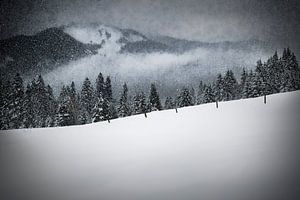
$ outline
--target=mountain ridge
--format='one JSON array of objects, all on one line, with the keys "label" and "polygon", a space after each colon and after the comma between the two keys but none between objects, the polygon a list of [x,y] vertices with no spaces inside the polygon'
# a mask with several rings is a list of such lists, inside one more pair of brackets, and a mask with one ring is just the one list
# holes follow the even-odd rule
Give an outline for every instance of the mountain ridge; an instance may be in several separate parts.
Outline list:
[{"label": "mountain ridge", "polygon": [[225,51],[235,50],[236,51],[242,51],[246,54],[256,51],[270,51],[270,45],[265,42],[258,40],[250,40],[234,42],[227,41],[216,43],[212,43],[174,38],[167,36],[149,36],[132,29],[124,29],[111,26],[95,24],[91,26],[88,25],[84,26],[74,25],[48,28],[33,35],[21,35],[10,38],[4,40],[0,40],[0,66],[1,70],[0,77],[3,79],[9,79],[10,75],[13,75],[18,72],[25,76],[31,77],[37,74],[43,74],[59,68],[61,66],[88,56],[99,54],[106,56],[121,54],[127,54],[136,55],[140,54],[163,53],[178,55],[182,55],[189,51],[193,51],[200,48],[212,51],[218,50]]}]

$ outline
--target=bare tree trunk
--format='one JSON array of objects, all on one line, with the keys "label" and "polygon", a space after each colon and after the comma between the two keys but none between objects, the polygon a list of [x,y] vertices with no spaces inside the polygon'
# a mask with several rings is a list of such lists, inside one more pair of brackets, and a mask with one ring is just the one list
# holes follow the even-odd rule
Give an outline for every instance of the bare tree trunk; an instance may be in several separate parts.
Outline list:
[{"label": "bare tree trunk", "polygon": [[216,108],[218,108],[218,101],[216,101]]},{"label": "bare tree trunk", "polygon": [[264,96],[264,104],[268,103],[267,102],[267,99],[265,94]]},{"label": "bare tree trunk", "polygon": [[144,112],[145,118],[147,118],[147,116],[146,112]]},{"label": "bare tree trunk", "polygon": [[110,123],[110,119],[108,119],[108,123]]},{"label": "bare tree trunk", "polygon": [[177,107],[175,107],[175,110],[177,114],[178,112]]}]

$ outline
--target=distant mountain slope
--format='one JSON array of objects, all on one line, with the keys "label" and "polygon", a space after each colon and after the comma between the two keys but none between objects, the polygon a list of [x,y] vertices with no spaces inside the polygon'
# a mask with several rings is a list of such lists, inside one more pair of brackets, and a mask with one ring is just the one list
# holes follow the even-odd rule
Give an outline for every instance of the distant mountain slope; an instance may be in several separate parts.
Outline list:
[{"label": "distant mountain slope", "polygon": [[192,50],[198,48],[206,48],[228,50],[234,50],[253,51],[258,50],[273,51],[273,50],[272,46],[268,43],[260,40],[255,39],[251,39],[243,41],[228,41],[211,43],[205,42],[188,40],[175,38],[167,36],[149,36],[150,39],[160,43],[168,46],[170,51],[175,52],[181,53]]},{"label": "distant mountain slope", "polygon": [[295,197],[299,192],[299,169],[300,131],[299,117],[300,109],[299,105],[300,91],[267,96],[267,104],[263,104],[263,97],[226,102],[220,102],[218,110],[214,103],[178,109],[178,114],[173,110],[158,111],[149,113],[146,119],[143,114],[114,120],[80,126],[53,128],[0,131],[0,162],[1,167],[0,174],[1,195],[2,199],[12,199],[16,200],[31,199],[56,200],[94,200],[98,199],[129,200],[164,200],[168,199],[177,200],[249,200],[300,199]]},{"label": "distant mountain slope", "polygon": [[[188,84],[198,82],[200,78],[205,80],[210,78],[218,72],[223,72],[227,69],[237,69],[236,72],[243,67],[253,67],[258,59],[263,59],[270,55],[271,48],[269,44],[258,40],[252,40],[232,42],[207,43],[203,42],[178,39],[166,36],[149,36],[131,29],[124,29],[117,27],[100,24],[87,24],[83,25],[73,24],[72,25],[50,28],[31,36],[20,35],[12,38],[0,41],[0,75],[1,79],[8,79],[17,72],[28,80],[39,73],[46,77],[49,83],[55,84],[59,90],[62,84],[70,84],[70,81],[78,81],[79,84],[85,77],[90,77],[92,81],[95,74],[102,72],[112,76],[119,75],[119,81],[124,81],[129,82],[133,79],[140,83],[139,79],[157,81],[157,79],[170,79],[172,82],[176,80],[181,87],[182,83]],[[130,70],[130,75],[136,78],[128,80],[128,75]]]},{"label": "distant mountain slope", "polygon": [[99,45],[83,44],[64,32],[62,28],[49,28],[35,35],[31,36],[20,35],[15,37],[0,41],[0,58],[2,63],[5,63],[5,65],[1,66],[1,75],[5,74],[4,75],[15,72],[19,72],[23,74],[29,73],[33,71],[37,73],[41,73],[45,70],[49,71],[57,66],[82,57],[93,54],[96,54],[98,49],[102,46]]},{"label": "distant mountain slope", "polygon": [[146,40],[144,41],[130,42],[121,47],[121,53],[146,53],[159,52],[163,52],[170,51],[170,47],[165,44],[160,43],[152,40]]}]

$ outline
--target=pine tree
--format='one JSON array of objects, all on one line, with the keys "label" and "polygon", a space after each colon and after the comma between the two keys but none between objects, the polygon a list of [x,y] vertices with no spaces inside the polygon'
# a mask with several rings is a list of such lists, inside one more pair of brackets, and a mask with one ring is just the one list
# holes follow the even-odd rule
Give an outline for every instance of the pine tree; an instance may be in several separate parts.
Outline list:
[{"label": "pine tree", "polygon": [[164,106],[165,104],[164,109],[173,109],[174,107],[174,103],[172,97],[167,97],[165,101],[165,102]]},{"label": "pine tree", "polygon": [[242,98],[249,98],[250,96],[251,91],[252,87],[253,79],[253,73],[251,69],[250,72],[249,72],[245,81],[244,86],[242,92]]},{"label": "pine tree", "polygon": [[118,113],[116,108],[114,104],[115,103],[109,102],[108,101],[109,105],[109,121],[110,119],[114,119],[118,118]]},{"label": "pine tree", "polygon": [[12,89],[11,84],[9,81],[3,82],[1,80],[1,91],[0,93],[1,97],[0,106],[1,104],[0,111],[0,129],[3,130],[9,129],[9,121],[10,123],[9,114],[9,106],[10,102],[11,102],[9,98],[11,93],[12,93]]},{"label": "pine tree", "polygon": [[286,49],[285,49],[281,59],[280,59],[282,66],[283,69],[282,74],[282,84],[281,91],[285,92],[286,91],[292,91],[300,89],[300,69],[295,54],[291,52],[289,48],[288,48]]},{"label": "pine tree", "polygon": [[10,127],[16,129],[22,127],[22,123],[25,116],[25,111],[23,108],[24,89],[23,85],[23,81],[19,73],[17,73],[12,82],[12,89],[9,98],[10,101],[9,106],[9,116],[8,114]]},{"label": "pine tree", "polygon": [[267,91],[271,91],[271,94],[280,92],[282,83],[281,82],[281,73],[283,72],[282,70],[281,63],[278,58],[277,52],[275,52],[273,56],[269,58],[265,64],[265,74],[264,79],[268,88],[266,88]]},{"label": "pine tree", "polygon": [[33,103],[33,110],[34,114],[33,127],[45,127],[46,125],[46,119],[48,118],[48,114],[49,110],[47,109],[49,104],[47,96],[47,90],[43,79],[41,75],[39,75],[32,81],[31,86],[31,90],[32,94],[31,96],[31,100]]},{"label": "pine tree", "polygon": [[72,125],[79,124],[78,120],[79,116],[79,103],[77,94],[75,84],[72,80],[72,82],[69,88],[68,94],[70,98],[70,113],[71,123]]},{"label": "pine tree", "polygon": [[26,90],[23,105],[25,111],[25,115],[23,121],[24,128],[33,128],[34,126],[34,106],[32,100],[32,89],[30,84],[28,84],[26,88]]},{"label": "pine tree", "polygon": [[152,111],[161,110],[162,108],[160,100],[156,87],[154,83],[152,83],[151,86],[150,90],[149,103],[149,110]]},{"label": "pine tree", "polygon": [[216,81],[214,84],[213,89],[214,94],[216,102],[217,101],[222,101],[226,99],[225,91],[224,86],[224,82],[223,78],[221,74],[218,74]]},{"label": "pine tree", "polygon": [[112,89],[111,80],[109,76],[107,76],[105,83],[105,91],[103,95],[103,97],[109,101],[110,102],[112,102],[113,99],[112,94]]},{"label": "pine tree", "polygon": [[251,84],[252,88],[251,91],[249,95],[249,97],[256,97],[263,96],[264,94],[264,88],[262,79],[258,74],[254,73],[253,75],[252,82],[252,86]]},{"label": "pine tree", "polygon": [[251,70],[246,79],[242,93],[242,98],[250,98],[262,96],[265,94],[265,88],[262,77],[257,73],[253,73],[252,70]]},{"label": "pine tree", "polygon": [[224,98],[222,100],[226,101],[233,100],[235,99],[237,95],[238,85],[238,84],[235,77],[233,72],[230,70],[228,70],[225,75],[223,80],[224,86]]},{"label": "pine tree", "polygon": [[125,117],[130,115],[130,109],[128,101],[128,88],[126,83],[124,83],[123,87],[123,91],[122,93],[119,101],[118,114],[119,117]]},{"label": "pine tree", "polygon": [[198,87],[197,98],[197,105],[204,103],[203,102],[203,98],[205,86],[201,80],[200,83]]},{"label": "pine tree", "polygon": [[96,89],[95,93],[96,91],[95,97],[100,98],[100,96],[102,96],[102,98],[105,92],[104,89],[105,91],[105,86],[104,79],[102,73],[99,73],[99,74],[96,80]]},{"label": "pine tree", "polygon": [[87,77],[83,83],[81,93],[81,104],[82,110],[81,115],[83,115],[83,112],[86,117],[86,122],[88,123],[92,122],[91,121],[92,110],[94,106],[94,102],[93,89],[91,83]]},{"label": "pine tree", "polygon": [[[261,89],[260,93],[264,95],[272,94],[273,92],[273,88],[272,90],[270,79],[270,75],[266,64],[262,64],[261,60],[260,59],[257,63],[255,70],[255,76],[259,76],[256,78],[259,79],[261,83]],[[253,76],[253,74],[251,75]],[[253,77],[251,78],[253,79]]]},{"label": "pine tree", "polygon": [[109,103],[107,99],[103,98],[100,94],[100,97],[98,97],[95,105],[93,109],[93,111],[92,122],[96,122],[108,120],[110,119]]},{"label": "pine tree", "polygon": [[58,106],[56,117],[56,126],[65,126],[74,125],[74,122],[72,118],[71,102],[70,93],[70,88],[68,87],[63,86],[60,93],[59,97]]},{"label": "pine tree", "polygon": [[45,122],[45,126],[47,127],[51,127],[55,125],[55,116],[57,107],[57,103],[55,98],[53,94],[53,90],[50,85],[47,85],[46,88],[46,103],[47,101],[46,107],[47,117]]},{"label": "pine tree", "polygon": [[180,107],[191,106],[192,104],[192,97],[188,88],[182,88],[182,89],[179,96],[178,101],[178,106]]},{"label": "pine tree", "polygon": [[195,89],[192,87],[191,86],[189,91],[190,91],[191,98],[192,96],[191,104],[194,105],[196,104],[196,98]]},{"label": "pine tree", "polygon": [[213,89],[212,91],[212,86],[210,85],[205,85],[204,93],[203,98],[203,103],[211,103],[215,101],[214,94]]},{"label": "pine tree", "polygon": [[245,69],[244,67],[241,75],[241,83],[242,89],[246,81],[248,74],[248,73]]},{"label": "pine tree", "polygon": [[248,73],[245,69],[244,67],[243,70],[241,74],[240,83],[238,89],[238,95],[237,93],[238,99],[242,98],[243,94],[242,96],[243,89],[245,86],[246,80],[248,76]]},{"label": "pine tree", "polygon": [[136,94],[133,99],[133,106],[134,106],[133,108],[134,114],[140,114],[144,113],[144,115],[147,111],[147,107],[145,94],[143,92],[139,92],[141,93]]}]

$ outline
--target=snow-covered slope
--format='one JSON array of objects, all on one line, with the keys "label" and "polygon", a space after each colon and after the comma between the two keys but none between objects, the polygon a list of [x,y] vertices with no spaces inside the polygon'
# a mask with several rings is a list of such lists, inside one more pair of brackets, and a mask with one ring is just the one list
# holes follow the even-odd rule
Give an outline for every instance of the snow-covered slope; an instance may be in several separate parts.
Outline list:
[{"label": "snow-covered slope", "polygon": [[102,199],[106,200],[129,199],[173,199],[218,199],[222,200],[231,199],[294,199],[300,185],[296,182],[299,169],[299,110],[300,91],[269,96],[265,105],[262,97],[258,98],[228,102],[221,102],[217,110],[214,103],[178,109],[178,114],[173,110],[162,111],[149,113],[147,119],[142,115],[113,120],[109,123],[103,122],[81,126],[25,130],[13,130],[0,133],[0,158],[1,162],[0,181],[1,199]]},{"label": "snow-covered slope", "polygon": [[99,49],[99,53],[103,55],[109,55],[118,53],[122,49],[120,48],[128,43],[132,43],[147,40],[145,36],[135,31],[128,29],[121,29],[114,27],[101,24],[92,24],[84,26],[82,25],[73,25],[65,27],[64,30],[65,32],[77,40],[83,43],[88,44],[101,44],[103,48]]}]

